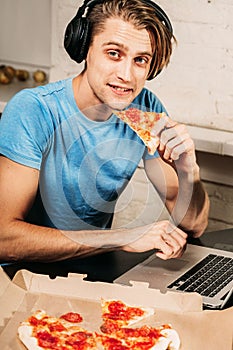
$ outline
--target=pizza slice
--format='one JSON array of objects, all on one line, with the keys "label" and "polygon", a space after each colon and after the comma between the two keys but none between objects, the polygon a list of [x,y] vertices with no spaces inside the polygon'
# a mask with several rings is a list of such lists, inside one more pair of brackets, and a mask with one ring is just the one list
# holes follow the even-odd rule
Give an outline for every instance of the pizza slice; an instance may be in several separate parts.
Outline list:
[{"label": "pizza slice", "polygon": [[78,313],[74,312],[69,312],[58,317],[50,316],[44,310],[39,310],[34,313],[19,325],[18,330],[18,337],[28,350],[89,350],[93,349],[106,350],[126,350],[130,349],[137,350],[178,350],[180,347],[180,341],[178,333],[169,325],[163,325],[159,327],[154,327],[146,325],[135,327],[135,323],[140,321],[154,314],[155,309],[129,305],[120,300],[107,300],[101,299],[101,306],[103,323],[100,328],[101,333],[90,331],[81,327],[80,324],[83,320],[82,316]]},{"label": "pizza slice", "polygon": [[165,325],[158,327],[151,327],[146,325],[138,328],[132,328],[124,327],[120,328],[114,333],[110,335],[108,334],[96,334],[97,344],[100,344],[103,348],[107,350],[118,349],[124,350],[128,349],[141,350],[179,350],[180,346],[180,340],[178,335],[176,331],[172,329],[170,325]]},{"label": "pizza slice", "polygon": [[101,302],[103,322],[100,329],[104,336],[102,339],[100,334],[98,340],[102,340],[101,344],[105,346],[104,348],[108,350],[112,349],[111,344],[116,344],[120,342],[122,349],[149,350],[178,350],[180,346],[180,341],[178,333],[169,325],[165,325],[158,327],[143,326],[138,328],[128,328],[133,325],[134,325],[138,322],[143,320],[150,316],[154,315],[154,308],[147,308],[139,306],[135,306],[129,305],[120,300],[108,300],[102,299]]},{"label": "pizza slice", "polygon": [[144,143],[148,149],[149,154],[153,155],[157,149],[159,145],[159,137],[153,134],[153,129],[158,121],[163,117],[167,116],[164,112],[160,113],[152,112],[148,111],[144,111],[134,108],[130,108],[122,111],[114,111],[114,114],[120,119],[130,126],[131,129],[134,130]]},{"label": "pizza slice", "polygon": [[128,326],[140,321],[154,314],[154,308],[149,308],[134,306],[129,305],[120,300],[108,300],[102,299],[101,302],[102,314],[102,318],[104,322],[101,327],[101,330],[105,330],[105,333],[110,333],[116,330],[120,327]]},{"label": "pizza slice", "polygon": [[77,349],[83,350],[96,349],[96,342],[93,333],[82,328],[78,325],[82,320],[81,315],[76,313],[68,313],[59,317],[48,316],[44,310],[38,310],[29,317],[29,318],[22,322],[18,328],[18,337],[28,350],[35,350],[64,349],[68,350]]}]

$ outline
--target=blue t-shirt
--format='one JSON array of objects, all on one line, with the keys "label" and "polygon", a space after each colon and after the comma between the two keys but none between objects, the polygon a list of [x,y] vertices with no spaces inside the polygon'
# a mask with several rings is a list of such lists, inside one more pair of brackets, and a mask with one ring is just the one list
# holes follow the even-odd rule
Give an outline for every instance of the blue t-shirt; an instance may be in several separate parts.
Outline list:
[{"label": "blue t-shirt", "polygon": [[[0,123],[0,153],[18,163],[40,170],[39,188],[35,203],[28,217],[28,221],[65,230],[72,230],[106,228],[111,226],[112,217],[117,199],[128,183],[142,158],[156,157],[159,155],[150,156],[144,144],[134,131],[113,114],[107,121],[99,122],[90,120],[79,110],[75,101],[72,86],[72,78],[64,80],[31,89],[22,90],[12,98],[5,108]],[[143,89],[131,105],[139,108],[159,112],[166,111],[155,95],[147,89]]]}]

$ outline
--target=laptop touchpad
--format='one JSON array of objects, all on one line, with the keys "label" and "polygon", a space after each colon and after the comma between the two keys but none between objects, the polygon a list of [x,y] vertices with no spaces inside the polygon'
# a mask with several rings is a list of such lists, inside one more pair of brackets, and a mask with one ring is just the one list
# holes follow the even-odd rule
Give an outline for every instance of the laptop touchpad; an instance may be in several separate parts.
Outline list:
[{"label": "laptop touchpad", "polygon": [[174,272],[175,271],[181,271],[183,268],[187,266],[188,262],[188,260],[182,259],[170,259],[165,261],[158,258],[155,258],[145,264],[145,267],[160,268],[164,268],[168,271]]}]

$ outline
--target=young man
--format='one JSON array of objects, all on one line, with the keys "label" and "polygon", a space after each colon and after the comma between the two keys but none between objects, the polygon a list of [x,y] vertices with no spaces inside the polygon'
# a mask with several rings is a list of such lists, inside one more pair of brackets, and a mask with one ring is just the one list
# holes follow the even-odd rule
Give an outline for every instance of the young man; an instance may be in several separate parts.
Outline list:
[{"label": "young man", "polygon": [[[208,210],[208,199],[201,183],[193,143],[185,127],[165,116],[157,125],[153,133],[161,138],[158,152],[150,157],[145,146],[133,130],[115,116],[113,111],[125,109],[131,106],[158,112],[166,111],[155,95],[143,87],[146,81],[152,78],[167,65],[171,54],[173,35],[150,1],[134,0],[105,0],[101,1],[87,1],[84,7],[90,3],[85,19],[77,19],[88,21],[88,34],[84,32],[87,42],[82,54],[85,61],[85,70],[75,77],[18,93],[8,104],[3,113],[0,126],[0,260],[20,260],[53,261],[99,253],[107,250],[118,249],[133,252],[140,252],[152,249],[158,249],[157,255],[163,259],[181,256],[185,248],[188,230],[196,237],[202,234],[207,224]],[[142,158],[144,162],[146,174],[164,201],[173,218],[173,223],[168,221],[157,222],[141,227],[111,230],[111,222],[117,198],[127,185]]]}]

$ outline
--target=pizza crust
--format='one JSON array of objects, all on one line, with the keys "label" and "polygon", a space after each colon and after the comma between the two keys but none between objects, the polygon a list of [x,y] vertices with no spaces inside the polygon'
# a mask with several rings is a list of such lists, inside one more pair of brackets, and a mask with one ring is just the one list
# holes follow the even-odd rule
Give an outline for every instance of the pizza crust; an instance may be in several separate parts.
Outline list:
[{"label": "pizza crust", "polygon": [[33,327],[29,325],[24,324],[18,327],[18,336],[20,340],[25,346],[28,350],[45,350],[39,346],[36,338],[32,336],[33,328]]},{"label": "pizza crust", "polygon": [[179,350],[180,348],[180,339],[178,333],[173,329],[165,329],[161,331],[161,335],[162,334],[169,340],[169,344],[168,349],[171,350]]}]

